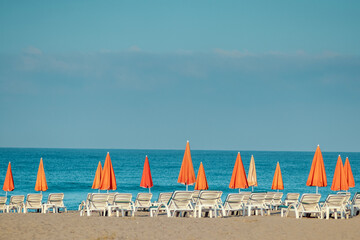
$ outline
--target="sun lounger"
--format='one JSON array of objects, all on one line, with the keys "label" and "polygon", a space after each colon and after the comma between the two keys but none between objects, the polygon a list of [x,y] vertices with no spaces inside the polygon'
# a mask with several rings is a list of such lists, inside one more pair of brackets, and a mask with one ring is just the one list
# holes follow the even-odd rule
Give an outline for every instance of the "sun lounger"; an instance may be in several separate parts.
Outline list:
[{"label": "sun lounger", "polygon": [[42,194],[28,194],[26,198],[26,202],[24,208],[23,207],[24,213],[27,213],[29,209],[37,210],[41,212],[42,212],[43,208],[42,202]]},{"label": "sun lounger", "polygon": [[108,208],[108,216],[110,217],[113,210],[117,211],[116,212],[116,216],[119,217],[119,213],[121,210],[122,217],[123,217],[129,214],[127,213],[130,212],[132,217],[134,217],[135,211],[135,206],[133,201],[132,200],[132,194],[130,193],[118,193],[114,195],[114,197],[113,204],[109,205]]},{"label": "sun lounger", "polygon": [[18,213],[22,213],[21,212],[24,206],[24,202],[25,196],[23,195],[14,195],[10,197],[10,199],[9,204],[7,208],[7,212],[9,212],[13,211]]},{"label": "sun lounger", "polygon": [[277,210],[279,206],[283,205],[282,204],[282,200],[283,194],[282,192],[276,192],[274,195],[273,199],[271,203],[271,205],[272,209],[276,209]]},{"label": "sun lounger", "polygon": [[[250,196],[248,201],[244,207],[248,214],[248,216],[251,216],[252,209],[253,211],[254,209],[256,216],[259,209],[261,212],[262,217],[266,209],[265,200],[266,193],[252,193]],[[245,210],[243,214],[245,215]]]},{"label": "sun lounger", "polygon": [[285,206],[289,206],[291,204],[297,204],[298,202],[298,198],[299,200],[300,194],[298,193],[288,193],[286,196],[286,197],[283,203],[284,203]]},{"label": "sun lounger", "polygon": [[194,205],[197,201],[200,193],[200,190],[194,190],[192,193],[192,202]]},{"label": "sun lounger", "polygon": [[351,201],[350,208],[351,212],[351,216],[353,216],[357,214],[357,213],[360,209],[360,192],[356,192],[358,193],[355,193]]},{"label": "sun lounger", "polygon": [[301,198],[299,203],[293,203],[289,205],[286,212],[286,216],[288,215],[289,211],[294,210],[295,212],[296,218],[301,218],[306,214],[313,214],[319,218],[322,218],[321,207],[320,209],[319,203],[321,196],[320,194],[303,194]]},{"label": "sun lounger", "polygon": [[7,207],[6,203],[7,201],[7,197],[5,197],[1,196],[0,199],[0,211],[3,211],[1,212],[6,213],[7,211]]},{"label": "sun lounger", "polygon": [[99,212],[99,214],[105,216],[106,210],[107,212],[109,194],[96,193],[92,193],[90,197],[88,202],[88,206],[87,204],[86,207],[87,216],[91,216],[91,212]]},{"label": "sun lounger", "polygon": [[64,205],[63,198],[64,200],[64,193],[51,193],[50,195],[49,193],[48,199],[46,204],[43,204],[43,213],[45,213],[51,209],[53,209],[53,211],[54,213],[59,212],[60,209],[62,209],[66,212],[67,212],[67,208]]},{"label": "sun lounger", "polygon": [[152,197],[152,193],[138,193],[135,202],[135,210],[137,211],[138,209],[147,210],[152,206],[151,201]]},{"label": "sun lounger", "polygon": [[185,216],[187,212],[189,214],[194,212],[194,210],[192,202],[192,192],[188,191],[175,191],[172,195],[167,204],[162,203],[158,206],[154,206],[150,208],[150,217],[157,216],[160,210],[164,209],[166,212],[168,217],[181,216]]},{"label": "sun lounger", "polygon": [[211,219],[214,211],[214,216],[217,217],[217,213],[219,209],[220,210],[223,217],[225,215],[225,211],[221,203],[221,198],[222,192],[220,191],[201,191],[195,206],[194,212],[194,216],[197,217],[201,218],[202,216],[202,211],[208,212]]},{"label": "sun lounger", "polygon": [[265,196],[265,200],[264,203],[266,207],[266,210],[268,211],[269,215],[272,209],[272,205],[274,197],[276,193],[277,192],[267,192]]},{"label": "sun lounger", "polygon": [[[322,206],[321,207],[321,214],[323,215],[325,214],[326,215],[326,219],[329,219],[330,214],[333,214],[335,219],[337,219],[337,214],[340,213],[342,219],[346,216],[348,219],[348,215],[346,209],[346,195],[340,194],[329,194]],[[321,218],[323,217],[322,215]]]},{"label": "sun lounger", "polygon": [[85,211],[86,211],[86,207],[89,203],[89,199],[90,199],[92,193],[88,193],[86,199],[86,200],[81,202],[78,208],[78,211],[80,211],[80,216],[83,216]]},{"label": "sun lounger", "polygon": [[114,199],[115,194],[118,194],[114,192],[111,193],[108,193],[109,197],[108,202],[109,205],[113,205]]},{"label": "sun lounger", "polygon": [[229,216],[230,214],[239,213],[240,215],[240,211],[243,211],[243,205],[244,207],[243,201],[244,195],[239,193],[231,193],[233,194],[228,194],[224,203],[225,216]]},{"label": "sun lounger", "polygon": [[158,200],[152,203],[152,206],[159,206],[161,204],[167,204],[169,201],[173,193],[171,192],[162,192],[164,193],[160,193],[158,197]]}]

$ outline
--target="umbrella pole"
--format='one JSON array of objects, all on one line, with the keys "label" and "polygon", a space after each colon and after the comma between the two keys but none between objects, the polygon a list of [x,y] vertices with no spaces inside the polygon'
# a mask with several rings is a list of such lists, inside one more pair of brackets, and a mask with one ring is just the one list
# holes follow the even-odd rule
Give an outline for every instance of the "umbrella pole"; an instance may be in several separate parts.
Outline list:
[{"label": "umbrella pole", "polygon": [[100,193],[100,189],[98,189],[98,193]]},{"label": "umbrella pole", "polygon": [[149,188],[149,193],[151,193],[151,188]]},{"label": "umbrella pole", "polygon": [[316,194],[318,194],[318,186],[316,186]]},{"label": "umbrella pole", "polygon": [[239,189],[239,194],[240,192],[240,187]]},{"label": "umbrella pole", "polygon": [[252,186],[252,193],[254,190],[254,186]]},{"label": "umbrella pole", "polygon": [[6,198],[7,196],[7,190],[6,192]]},{"label": "umbrella pole", "polygon": [[188,191],[188,186],[189,185],[185,184],[186,188],[186,191]]}]

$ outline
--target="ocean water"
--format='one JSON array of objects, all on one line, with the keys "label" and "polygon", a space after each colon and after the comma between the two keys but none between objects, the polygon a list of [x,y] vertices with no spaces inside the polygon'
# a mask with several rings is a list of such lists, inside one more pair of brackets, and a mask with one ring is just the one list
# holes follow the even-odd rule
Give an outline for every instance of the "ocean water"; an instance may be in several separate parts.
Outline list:
[{"label": "ocean water", "polygon": [[[64,201],[69,210],[76,210],[80,202],[86,198],[87,193],[98,191],[91,188],[98,162],[104,163],[107,152],[110,152],[117,183],[117,192],[132,193],[134,199],[139,192],[148,192],[148,190],[140,187],[140,183],[145,156],[148,155],[154,186],[151,190],[153,194],[153,200],[156,200],[160,192],[170,192],[176,190],[185,190],[185,186],[176,182],[183,158],[184,150],[155,150],[79,149],[37,149],[15,148],[0,148],[0,181],[1,187],[6,175],[8,162],[11,162],[15,187],[14,191],[8,193],[8,196],[22,194],[35,193],[34,189],[40,158],[43,158],[47,182],[49,189],[43,193],[43,202],[47,199],[49,193],[63,192],[65,196]],[[309,193],[315,193],[315,187],[307,187],[306,182],[310,170],[314,152],[290,152],[268,151],[241,151],[241,156],[246,172],[248,171],[251,155],[254,155],[257,173],[258,185],[254,190],[265,191],[271,190],[272,180],[278,160],[280,164],[284,183],[284,197],[287,192]],[[191,153],[196,175],[201,161],[203,162],[210,190],[223,190],[223,198],[229,193],[235,193],[239,190],[228,188],[237,154],[237,151],[218,151],[192,150]],[[331,192],[330,188],[338,155],[341,154],[344,164],[346,156],[349,158],[356,184],[355,188],[349,189],[352,193],[359,191],[360,181],[359,167],[360,163],[360,153],[330,152],[322,152],[327,175],[328,187],[318,188],[324,199]],[[189,190],[193,190],[194,186],[189,186]],[[5,195],[1,188],[0,195]]]}]

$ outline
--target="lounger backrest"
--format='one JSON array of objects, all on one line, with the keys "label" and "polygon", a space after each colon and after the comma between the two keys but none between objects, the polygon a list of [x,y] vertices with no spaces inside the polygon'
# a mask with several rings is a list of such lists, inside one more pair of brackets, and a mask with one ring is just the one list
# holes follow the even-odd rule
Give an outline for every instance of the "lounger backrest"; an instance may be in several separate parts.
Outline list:
[{"label": "lounger backrest", "polygon": [[275,192],[274,199],[275,200],[281,200],[283,196],[283,193],[281,192],[277,192],[276,194]]},{"label": "lounger backrest", "polygon": [[91,208],[99,209],[107,207],[108,205],[109,194],[96,193],[92,193],[89,200],[89,204]]},{"label": "lounger backrest", "polygon": [[6,205],[7,199],[7,197],[5,197],[1,196],[0,199],[0,206]]},{"label": "lounger backrest", "polygon": [[356,192],[358,193],[355,193],[352,199],[351,204],[354,205],[360,205],[360,192]]},{"label": "lounger backrest", "polygon": [[192,192],[186,191],[176,191],[174,192],[169,204],[169,208],[188,209],[190,209],[190,206],[192,206]]},{"label": "lounger backrest", "polygon": [[160,203],[167,204],[169,201],[173,193],[171,192],[167,192],[163,193],[160,193],[158,199],[158,201],[156,202]]},{"label": "lounger backrest", "polygon": [[24,205],[28,208],[41,208],[42,206],[42,202],[41,204],[42,198],[42,194],[28,194],[26,200],[26,204]]},{"label": "lounger backrest", "polygon": [[265,203],[271,203],[275,195],[275,192],[267,192],[265,196]]},{"label": "lounger backrest", "polygon": [[63,201],[64,197],[64,193],[53,193],[49,194],[47,203],[50,204],[54,204],[56,206],[64,206]]},{"label": "lounger backrest", "polygon": [[309,210],[316,208],[317,208],[321,197],[321,194],[303,194],[301,198],[300,202],[302,206],[306,211]]},{"label": "lounger backrest", "polygon": [[221,199],[222,192],[220,191],[201,191],[198,199],[197,204],[204,205],[214,205],[219,204],[219,199]]},{"label": "lounger backrest", "polygon": [[200,190],[194,190],[192,193],[192,202],[195,203],[196,203],[200,194]]},{"label": "lounger backrest", "polygon": [[138,193],[138,194],[135,201],[136,201],[136,205],[141,207],[150,207],[151,205],[152,193]]},{"label": "lounger backrest", "polygon": [[285,204],[288,204],[297,203],[300,195],[299,193],[288,193],[286,196],[285,201],[284,199]]},{"label": "lounger backrest", "polygon": [[9,205],[22,205],[24,202],[25,196],[23,195],[13,195],[15,196],[11,196],[10,199]]},{"label": "lounger backrest", "polygon": [[265,201],[266,193],[252,193],[250,196],[249,200],[248,201],[249,204],[261,204],[265,203]]},{"label": "lounger backrest", "polygon": [[132,194],[130,193],[118,193],[114,195],[113,205],[118,206],[122,208],[127,209],[131,207],[132,203]]},{"label": "lounger backrest", "polygon": [[252,192],[240,192],[239,194],[243,196],[242,201],[243,204],[246,204],[248,201],[250,197],[251,193]]},{"label": "lounger backrest", "polygon": [[227,208],[235,209],[243,207],[242,206],[242,201],[244,197],[244,195],[237,193],[231,193],[233,194],[228,194],[228,195],[224,203],[224,206]]},{"label": "lounger backrest", "polygon": [[326,198],[325,204],[333,206],[342,206],[344,204],[346,197],[346,195],[334,194],[330,194],[332,195],[328,195],[327,200]]}]

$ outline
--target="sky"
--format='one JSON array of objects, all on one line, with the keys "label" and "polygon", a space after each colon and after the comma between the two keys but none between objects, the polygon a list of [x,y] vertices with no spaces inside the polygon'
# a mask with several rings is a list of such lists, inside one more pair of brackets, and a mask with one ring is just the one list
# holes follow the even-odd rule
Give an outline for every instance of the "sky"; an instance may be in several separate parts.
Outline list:
[{"label": "sky", "polygon": [[0,1],[0,147],[160,149],[184,149],[188,139],[192,149],[223,150],[314,151],[319,143],[323,151],[360,151],[360,14],[360,1],[333,1],[324,1]]}]

